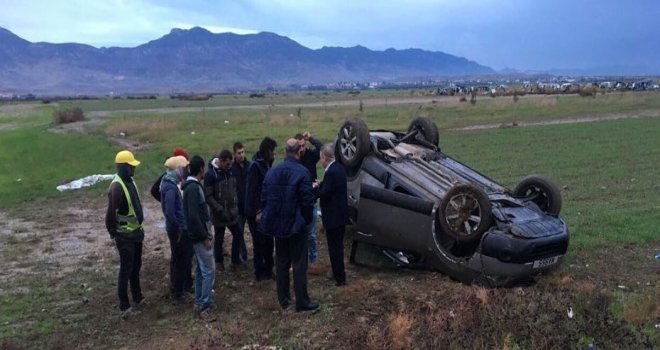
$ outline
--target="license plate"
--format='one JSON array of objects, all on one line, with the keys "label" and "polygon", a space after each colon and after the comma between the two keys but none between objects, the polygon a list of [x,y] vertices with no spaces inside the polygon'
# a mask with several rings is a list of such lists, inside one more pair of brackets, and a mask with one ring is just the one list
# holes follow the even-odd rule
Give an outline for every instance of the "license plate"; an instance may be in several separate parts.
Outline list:
[{"label": "license plate", "polygon": [[556,263],[559,260],[560,256],[554,256],[556,257],[544,258],[546,259],[541,259],[534,261],[533,266],[534,269],[547,267],[552,265]]}]

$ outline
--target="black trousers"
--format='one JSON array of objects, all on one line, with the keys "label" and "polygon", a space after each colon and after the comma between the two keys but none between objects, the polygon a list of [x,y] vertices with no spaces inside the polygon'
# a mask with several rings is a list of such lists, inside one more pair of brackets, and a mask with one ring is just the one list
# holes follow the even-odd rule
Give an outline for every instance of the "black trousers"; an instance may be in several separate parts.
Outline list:
[{"label": "black trousers", "polygon": [[130,281],[130,286],[132,297],[134,303],[139,303],[143,298],[140,285],[140,272],[142,260],[142,250],[143,246],[142,241],[136,241],[122,236],[118,233],[115,237],[115,242],[119,253],[120,261],[120,266],[117,289],[119,302],[119,307],[122,311],[127,309],[131,306],[128,297],[128,286]]},{"label": "black trousers", "polygon": [[276,254],[277,295],[281,305],[288,304],[291,300],[289,289],[289,268],[293,266],[294,291],[296,299],[296,307],[301,308],[309,304],[310,301],[307,290],[308,245],[308,234],[296,234],[286,238],[275,238]]},{"label": "black trousers", "polygon": [[184,233],[167,232],[171,249],[170,270],[170,293],[173,298],[179,298],[182,296],[184,288],[184,280],[191,274],[189,269],[186,274],[186,268],[189,268],[186,259],[190,248],[190,243],[186,234]]},{"label": "black trousers", "polygon": [[214,258],[216,263],[224,263],[223,248],[225,228],[229,228],[232,235],[231,258],[232,264],[240,264],[243,260],[241,256],[241,247],[245,245],[243,232],[238,223],[228,226],[214,226],[215,233],[214,246]]},{"label": "black trousers", "polygon": [[255,277],[258,279],[264,278],[269,276],[273,273],[274,261],[273,255],[274,251],[274,239],[272,236],[266,235],[258,231],[256,221],[253,219],[248,219],[248,224],[252,238],[253,244],[253,260]]},{"label": "black trousers", "polygon": [[243,233],[243,237],[239,251],[242,261],[247,261],[248,259],[247,249],[244,237],[244,235],[246,220],[245,216],[241,214],[239,214],[238,222],[239,230],[239,231]]},{"label": "black trousers", "polygon": [[326,229],[327,242],[333,277],[336,282],[345,282],[346,278],[344,262],[344,242],[345,226],[343,225],[339,227],[330,229]]}]

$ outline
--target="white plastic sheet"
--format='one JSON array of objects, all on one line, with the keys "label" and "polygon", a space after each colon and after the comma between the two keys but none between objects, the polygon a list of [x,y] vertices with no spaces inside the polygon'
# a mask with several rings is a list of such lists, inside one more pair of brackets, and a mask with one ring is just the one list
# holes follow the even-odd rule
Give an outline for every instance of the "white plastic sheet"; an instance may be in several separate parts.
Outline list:
[{"label": "white plastic sheet", "polygon": [[108,181],[113,179],[115,175],[109,174],[111,175],[105,175],[95,174],[76,180],[70,182],[62,185],[57,186],[56,189],[61,192],[68,190],[81,189],[79,188],[87,187],[91,186],[101,181]]}]

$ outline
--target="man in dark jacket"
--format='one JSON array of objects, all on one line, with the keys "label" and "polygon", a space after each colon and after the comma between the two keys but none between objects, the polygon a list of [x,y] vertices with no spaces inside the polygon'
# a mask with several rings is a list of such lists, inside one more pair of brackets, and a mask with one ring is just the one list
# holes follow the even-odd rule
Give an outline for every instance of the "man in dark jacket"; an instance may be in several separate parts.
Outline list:
[{"label": "man in dark jacket", "polygon": [[162,209],[166,222],[166,230],[170,244],[171,251],[170,268],[170,297],[173,303],[178,303],[182,301],[186,263],[185,259],[188,250],[192,248],[186,233],[187,227],[183,211],[183,205],[181,192],[178,185],[187,178],[187,168],[188,162],[184,156],[177,156],[168,158],[164,164],[167,169],[161,183],[160,190],[161,199],[160,201]]},{"label": "man in dark jacket", "polygon": [[347,190],[347,178],[344,167],[335,161],[334,152],[332,145],[324,145],[321,151],[320,161],[325,170],[324,178],[319,187],[318,191],[320,199],[320,205],[322,213],[322,222],[325,229],[330,260],[332,269],[333,277],[337,286],[342,286],[346,284],[346,277],[344,265],[344,240],[345,226],[349,221]]},{"label": "man in dark jacket", "polygon": [[212,312],[214,308],[214,303],[212,291],[215,277],[215,268],[213,257],[212,243],[213,237],[210,230],[210,219],[209,210],[206,202],[203,188],[200,182],[204,177],[204,160],[198,156],[193,156],[190,161],[190,174],[183,186],[183,202],[184,214],[188,231],[188,236],[193,246],[197,260],[196,276],[195,281],[195,302],[201,317],[206,321],[213,320]]},{"label": "man in dark jacket", "polygon": [[[294,138],[298,141],[302,148],[302,154],[299,161],[308,169],[313,182],[318,179],[316,166],[320,158],[320,151],[323,144],[321,141],[313,137],[308,131],[302,134],[296,134]],[[316,221],[318,209],[315,203],[311,225],[309,227],[309,249],[308,258],[310,264],[315,264],[318,258],[317,245],[317,232]],[[306,143],[308,141],[315,147],[312,149],[307,147]]]},{"label": "man in dark jacket", "polygon": [[289,268],[293,266],[294,284],[294,290],[296,298],[296,311],[314,311],[319,309],[319,302],[310,300],[307,290],[307,253],[309,226],[312,220],[313,207],[316,197],[312,188],[311,176],[307,170],[299,161],[302,152],[300,143],[294,139],[288,139],[286,147],[286,160],[269,171],[263,184],[262,197],[264,204],[263,214],[259,226],[262,231],[275,237],[276,255],[277,297],[282,308],[287,308],[291,302],[289,290]]},{"label": "man in dark jacket", "polygon": [[[241,142],[235,142],[233,146],[234,160],[231,167],[231,173],[235,176],[237,187],[238,208],[239,214],[238,223],[240,232],[244,232],[246,220],[245,213],[245,194],[248,169],[251,163],[246,157],[246,152],[245,148]],[[245,240],[243,240],[243,244],[240,248],[240,254],[243,261],[248,261],[247,253],[247,249],[245,244]]]},{"label": "man in dark jacket", "polygon": [[240,252],[241,246],[245,244],[243,235],[238,224],[239,217],[236,179],[231,172],[230,169],[233,158],[232,153],[227,150],[222,150],[217,157],[210,162],[209,167],[204,178],[204,191],[207,203],[208,203],[215,232],[214,255],[217,270],[224,271],[223,245],[225,228],[229,228],[232,235],[231,258],[233,266],[244,265],[246,262],[241,259]]},{"label": "man in dark jacket", "polygon": [[117,290],[122,320],[131,315],[132,309],[128,297],[128,287],[129,281],[133,302],[138,306],[144,303],[144,297],[141,291],[140,282],[140,274],[144,233],[142,225],[144,217],[138,191],[133,179],[135,169],[140,163],[131,152],[125,150],[117,153],[115,160],[117,173],[109,188],[108,195],[108,206],[105,219],[106,227],[111,239],[115,240],[120,259],[120,268],[118,278]]},{"label": "man in dark jacket", "polygon": [[254,270],[256,280],[259,281],[270,279],[274,277],[273,271],[274,261],[273,257],[274,245],[274,240],[272,236],[266,235],[260,231],[257,224],[262,212],[263,208],[261,200],[262,184],[268,171],[272,166],[277,145],[276,141],[266,136],[261,142],[258,152],[254,155],[253,160],[248,169],[246,187],[246,191],[244,212],[247,220],[252,237],[253,244]]}]

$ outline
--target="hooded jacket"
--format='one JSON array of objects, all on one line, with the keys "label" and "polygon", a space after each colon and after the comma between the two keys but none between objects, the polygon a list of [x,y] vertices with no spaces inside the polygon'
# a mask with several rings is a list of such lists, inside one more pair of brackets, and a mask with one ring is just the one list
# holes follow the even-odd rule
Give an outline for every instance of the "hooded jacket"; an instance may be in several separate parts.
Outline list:
[{"label": "hooded jacket", "polygon": [[179,180],[174,171],[170,170],[163,177],[160,186],[160,201],[162,210],[166,220],[166,231],[169,233],[180,233],[188,230],[183,212],[183,204],[181,191],[180,191],[178,186]]},{"label": "hooded jacket", "polygon": [[210,163],[204,178],[204,194],[210,210],[212,221],[215,226],[227,226],[232,225],[238,222],[238,205],[236,180],[230,169],[226,171],[216,167],[213,159]]},{"label": "hooded jacket", "polygon": [[206,202],[202,185],[194,177],[189,177],[183,185],[183,210],[188,232],[188,236],[192,243],[198,243],[207,239],[212,239],[210,232],[210,218],[208,206]]},{"label": "hooded jacket", "polygon": [[[113,239],[118,233],[124,238],[138,241],[142,241],[144,237],[144,233],[143,229],[139,229],[131,233],[125,234],[117,232],[118,226],[118,222],[117,215],[128,215],[128,202],[120,183],[112,182],[108,191],[108,207],[106,212],[105,221],[106,227],[108,232]],[[117,164],[117,175],[121,178],[125,185],[130,196],[137,220],[142,223],[144,219],[143,211],[137,189],[130,174],[131,172],[129,164]]]}]

